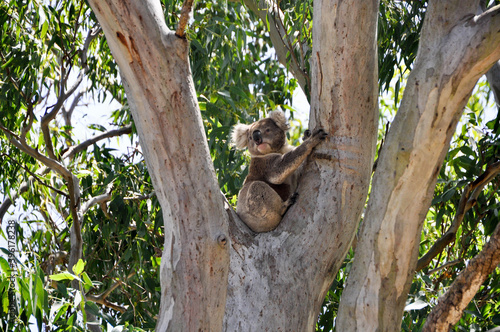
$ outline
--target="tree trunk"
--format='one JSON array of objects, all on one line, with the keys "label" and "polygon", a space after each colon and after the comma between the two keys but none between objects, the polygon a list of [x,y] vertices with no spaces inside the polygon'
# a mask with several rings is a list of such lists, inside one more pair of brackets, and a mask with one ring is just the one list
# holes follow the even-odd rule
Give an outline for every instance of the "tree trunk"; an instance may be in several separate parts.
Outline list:
[{"label": "tree trunk", "polygon": [[224,331],[313,331],[321,305],[328,290],[344,259],[356,231],[367,193],[375,149],[377,114],[377,65],[376,30],[378,1],[361,1],[352,0],[339,2],[319,1],[314,2],[314,11],[311,100],[312,104],[310,129],[322,126],[329,134],[328,140],[318,146],[309,161],[299,187],[299,197],[297,203],[293,205],[275,231],[251,236],[242,227],[231,229],[233,233],[227,304]]},{"label": "tree trunk", "polygon": [[[133,1],[90,1],[101,24],[120,70],[155,190],[163,210],[166,237],[161,269],[162,299],[158,330],[211,330],[313,331],[322,301],[344,258],[356,230],[367,193],[375,144],[377,115],[376,40],[377,1],[362,3],[351,0],[338,4],[319,1],[315,5],[315,40],[312,97],[312,126],[320,126],[330,133],[330,138],[311,158],[299,190],[301,196],[275,231],[256,235],[246,228],[231,209],[225,213],[210,159],[189,68],[187,41],[178,38],[165,26],[159,3],[151,1],[140,5]],[[227,236],[228,215],[233,219],[230,224],[231,238]],[[228,248],[231,258],[228,276]],[[231,240],[225,249],[226,239]],[[364,24],[352,24],[361,20]]]},{"label": "tree trunk", "polygon": [[[369,186],[376,139],[377,109],[377,62],[376,31],[378,1],[315,1],[311,82],[311,129],[322,126],[331,136],[320,145],[309,159],[299,186],[299,200],[290,209],[276,230],[255,235],[239,219],[231,208],[223,205],[206,141],[188,62],[188,43],[166,27],[159,1],[90,0],[120,69],[148,167],[164,216],[165,244],[161,268],[162,299],[157,331],[312,331],[323,299],[349,248],[359,222]],[[337,319],[337,330],[398,330],[417,257],[422,222],[430,203],[436,178],[456,123],[478,77],[500,56],[497,9],[474,17],[478,1],[430,1],[422,34],[417,61],[408,82],[405,95],[381,155],[353,266]]]},{"label": "tree trunk", "polygon": [[458,120],[476,82],[500,56],[498,7],[479,16],[474,16],[479,1],[442,1],[436,0],[429,3],[421,36],[417,59],[406,86],[401,106],[391,126],[386,142],[382,150],[374,177],[369,201],[356,251],[354,262],[342,298],[337,319],[339,331],[395,331],[400,329],[403,310],[416,265],[422,225],[430,205],[436,180]]},{"label": "tree trunk", "polygon": [[188,59],[188,41],[178,37],[167,28],[159,1],[109,0],[91,0],[90,3],[102,27],[113,55],[119,66],[130,106],[154,188],[162,209],[165,231],[165,243],[161,265],[162,298],[157,331],[221,331],[226,298],[229,252],[226,244],[228,237],[228,216],[223,207],[223,197],[220,192],[211,160],[194,87]]}]

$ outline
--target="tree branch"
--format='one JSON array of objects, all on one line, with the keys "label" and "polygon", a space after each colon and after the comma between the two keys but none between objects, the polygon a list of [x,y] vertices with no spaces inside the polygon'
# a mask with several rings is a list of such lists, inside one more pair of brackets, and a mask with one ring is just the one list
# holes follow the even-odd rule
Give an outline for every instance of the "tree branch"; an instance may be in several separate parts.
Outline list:
[{"label": "tree branch", "polygon": [[[261,1],[257,0],[243,0],[243,3],[256,15],[260,18],[265,25],[269,27],[269,31],[270,37],[280,63],[289,69],[292,74],[297,80],[300,86],[310,101],[310,78],[308,74],[301,66],[295,54],[289,38],[283,25],[283,18],[284,16],[278,5],[271,0],[265,0]],[[288,62],[287,57],[288,52],[291,56],[293,61]],[[270,25],[266,25],[268,21]]]},{"label": "tree branch", "polygon": [[101,134],[93,137],[75,146],[70,147],[63,155],[63,159],[69,158],[70,159],[74,157],[78,153],[85,149],[89,146],[103,139],[119,136],[124,134],[128,134],[132,132],[132,125],[128,125],[121,128],[108,131]]},{"label": "tree branch", "polygon": [[[106,299],[113,291],[124,283],[123,281],[119,280],[117,281],[111,285],[111,287],[101,294],[97,296],[86,294],[86,299],[91,301],[108,307],[112,309],[120,312],[123,313],[126,311],[126,308],[115,304],[110,302]],[[126,277],[125,281],[129,279],[137,273],[135,271],[131,273]]]},{"label": "tree branch", "polygon": [[443,269],[457,264],[463,261],[462,259],[455,259],[457,260],[450,261],[436,268],[431,270],[426,273],[428,275],[430,275]]},{"label": "tree branch", "polygon": [[425,255],[418,260],[416,270],[419,271],[425,267],[443,250],[451,243],[455,240],[456,233],[464,218],[467,211],[469,211],[476,203],[477,198],[487,183],[491,182],[500,172],[500,162],[496,162],[488,166],[483,174],[482,174],[473,182],[465,186],[464,191],[459,202],[454,219],[450,227],[444,235],[437,241],[434,244]]},{"label": "tree branch", "polygon": [[438,304],[433,309],[427,318],[426,322],[422,331],[424,332],[437,331],[449,331],[461,317],[464,310],[472,299],[488,276],[500,263],[500,222],[481,252],[469,262],[467,266],[451,285],[445,295],[440,298]]},{"label": "tree branch", "polygon": [[175,34],[179,37],[181,38],[185,38],[185,30],[191,14],[194,0],[185,0],[182,7],[180,20]]},{"label": "tree branch", "polygon": [[61,109],[64,103],[76,90],[83,80],[84,72],[85,71],[81,70],[76,81],[72,87],[66,92],[62,92],[58,98],[57,102],[52,107],[52,111],[47,111],[45,115],[41,117],[41,122],[40,126],[42,131],[45,143],[48,156],[53,159],[58,159],[55,155],[54,150],[51,139],[49,124],[56,116]]},{"label": "tree branch", "polygon": [[107,192],[104,194],[96,196],[87,201],[86,203],[82,205],[81,212],[82,215],[86,213],[91,207],[97,204],[101,204],[102,203],[110,200],[111,198],[112,187],[111,185],[107,187]]},{"label": "tree branch", "polygon": [[[106,132],[96,136],[75,146],[70,147],[64,154],[62,158],[65,159],[72,159],[78,153],[82,151],[91,145],[103,139],[104,139],[131,133],[132,131],[132,125],[127,125],[127,126],[117,129]],[[0,226],[3,219],[3,217],[8,210],[8,209],[12,204],[14,200],[25,192],[26,192],[29,187],[28,182],[23,182],[20,187],[17,193],[13,194],[12,200],[9,196],[4,200],[0,206]],[[44,167],[42,172],[36,172],[42,175],[47,173],[49,170],[49,168]],[[50,186],[48,186],[52,189],[56,190],[58,193],[68,197],[68,194],[60,191]],[[137,199],[134,197],[130,198],[124,198],[127,199]],[[39,181],[45,185],[46,185],[43,181]]]},{"label": "tree branch", "polygon": [[55,155],[51,139],[49,124],[56,116],[61,109],[65,101],[74,93],[81,83],[85,75],[89,71],[86,54],[92,40],[98,35],[101,30],[100,28],[93,28],[88,33],[82,50],[81,51],[81,65],[82,67],[74,84],[65,92],[64,91],[65,86],[70,73],[69,71],[65,76],[64,74],[64,70],[61,70],[62,75],[61,82],[61,91],[56,103],[52,107],[52,111],[49,112],[47,107],[46,115],[42,116],[40,128],[41,128],[46,146],[48,156],[53,159],[57,159]]},{"label": "tree branch", "polygon": [[24,141],[19,141],[19,138],[11,131],[0,125],[0,129],[4,131],[7,137],[12,144],[20,150],[26,153],[61,175],[67,184],[70,202],[70,209],[73,220],[73,224],[71,230],[71,249],[69,263],[70,270],[82,256],[81,222],[80,224],[81,217],[78,211],[80,204],[80,193],[78,179],[66,168],[56,160],[50,158],[42,154],[37,150],[32,148]]}]

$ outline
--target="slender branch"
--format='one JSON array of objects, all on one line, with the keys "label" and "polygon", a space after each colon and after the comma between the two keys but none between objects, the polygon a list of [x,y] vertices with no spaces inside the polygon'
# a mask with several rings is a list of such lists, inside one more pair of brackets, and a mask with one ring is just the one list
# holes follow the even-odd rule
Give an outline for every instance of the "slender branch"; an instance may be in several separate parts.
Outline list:
[{"label": "slender branch", "polygon": [[72,102],[69,108],[68,107],[67,111],[63,105],[62,111],[65,122],[65,125],[70,127],[71,125],[71,118],[74,111],[74,110],[78,104],[78,103],[84,94],[86,89],[82,89],[77,93]]},{"label": "slender branch", "polygon": [[124,134],[128,134],[132,132],[132,125],[128,125],[121,128],[108,131],[101,134],[93,137],[75,146],[73,146],[66,151],[63,156],[63,159],[69,158],[70,159],[74,157],[78,153],[85,149],[89,146],[103,139],[119,136]]},{"label": "slender branch", "polygon": [[82,215],[86,213],[91,207],[97,204],[101,204],[102,203],[110,200],[111,198],[112,187],[111,185],[107,187],[107,192],[104,194],[96,196],[87,201],[86,203],[82,205],[81,212]]},{"label": "slender branch", "polygon": [[463,261],[462,259],[458,259],[451,261],[444,264],[436,268],[431,270],[426,273],[428,275],[430,275],[443,269],[457,264]]},{"label": "slender branch", "polygon": [[450,227],[444,235],[438,240],[434,244],[424,256],[418,260],[416,270],[419,271],[425,267],[446,247],[455,240],[456,233],[464,218],[467,211],[471,209],[476,203],[477,198],[486,184],[492,181],[500,172],[500,162],[496,162],[488,166],[483,174],[482,174],[473,182],[465,186],[464,191],[459,202],[454,219]]},{"label": "slender branch", "polygon": [[97,23],[88,33],[83,47],[81,51],[81,62],[80,62],[83,69],[87,72],[89,68],[88,69],[87,57],[88,47],[89,49],[91,43],[99,34],[102,30],[100,26]]},{"label": "slender branch", "polygon": [[[0,154],[0,156],[4,157],[5,158],[9,158],[12,162],[16,164],[26,172],[30,174],[29,183],[31,183],[33,179],[34,180],[38,181],[38,182],[54,191],[55,192],[66,197],[70,196],[66,193],[56,188],[45,182],[41,179],[38,176],[35,172],[33,172],[26,167],[15,160],[11,158],[8,155],[4,154]],[[44,167],[42,172],[37,172],[40,174],[38,175],[43,175],[45,170],[47,170],[48,169]]]},{"label": "slender branch", "polygon": [[34,117],[33,108],[31,102],[28,102],[27,111],[27,121],[26,120],[23,122],[28,122],[24,125],[22,126],[21,131],[21,140],[24,141],[26,140],[26,136],[32,126],[34,121]]},{"label": "slender branch", "polygon": [[61,109],[65,101],[75,92],[82,82],[85,75],[89,69],[87,63],[86,53],[91,42],[100,32],[100,28],[93,28],[88,33],[81,54],[81,63],[82,67],[74,84],[65,92],[63,91],[70,73],[70,69],[67,74],[64,74],[65,70],[61,70],[62,74],[61,85],[61,91],[56,103],[52,106],[52,110],[49,112],[48,110],[41,120],[41,128],[46,146],[48,156],[53,159],[57,159],[55,155],[51,139],[49,124],[54,119]]},{"label": "slender branch", "polygon": [[[112,309],[120,312],[123,313],[126,311],[126,308],[115,304],[108,301],[106,299],[113,291],[124,283],[124,281],[119,280],[117,281],[111,285],[111,287],[101,294],[97,296],[86,294],[86,299],[91,301],[108,307]],[[126,281],[136,274],[135,270],[127,276],[125,280]]]},{"label": "slender branch", "polygon": [[123,197],[123,200],[138,200],[136,201],[146,200],[152,198],[154,195],[155,197],[155,192],[153,192],[147,195],[137,195],[135,194],[132,196]]},{"label": "slender branch", "polygon": [[103,305],[116,311],[120,311],[118,312],[123,313],[126,311],[126,308],[113,303],[106,300],[107,299],[102,299],[99,297],[98,297],[91,295],[87,295],[86,298],[86,300],[91,301],[95,303]]},{"label": "slender branch", "polygon": [[193,5],[194,0],[185,0],[182,7],[180,20],[176,31],[176,35],[181,38],[185,38],[185,29],[190,17]]},{"label": "slender branch", "polygon": [[83,80],[84,74],[84,70],[81,70],[75,82],[71,88],[66,92],[62,92],[58,98],[57,102],[52,107],[52,111],[48,112],[42,117],[40,126],[42,131],[45,143],[48,156],[53,159],[57,159],[55,155],[51,139],[49,124],[56,116],[61,109],[64,103],[76,90]]},{"label": "slender branch", "polygon": [[25,142],[22,142],[18,136],[8,129],[0,125],[0,129],[4,132],[11,143],[20,150],[43,163],[48,167],[54,170],[66,179],[70,179],[72,177],[72,173],[61,164],[57,161],[50,158],[40,153],[38,150],[31,147]]},{"label": "slender branch", "polygon": [[[282,23],[284,15],[277,5],[273,5],[272,0],[265,0],[261,1],[255,0],[243,0],[244,5],[262,20],[269,29],[269,32],[272,43],[276,51],[277,56],[280,63],[287,67],[296,79],[309,100],[310,96],[310,77],[300,65],[293,52],[293,48]],[[287,62],[287,56],[288,52],[292,57],[292,61]],[[268,20],[269,25],[266,24]]]},{"label": "slender branch", "polygon": [[480,253],[473,258],[459,276],[454,281],[446,293],[439,300],[438,304],[433,309],[427,318],[426,322],[422,331],[424,332],[435,331],[449,331],[461,317],[464,310],[475,295],[488,276],[497,266],[500,262],[500,222],[491,236],[489,241],[485,245]]}]

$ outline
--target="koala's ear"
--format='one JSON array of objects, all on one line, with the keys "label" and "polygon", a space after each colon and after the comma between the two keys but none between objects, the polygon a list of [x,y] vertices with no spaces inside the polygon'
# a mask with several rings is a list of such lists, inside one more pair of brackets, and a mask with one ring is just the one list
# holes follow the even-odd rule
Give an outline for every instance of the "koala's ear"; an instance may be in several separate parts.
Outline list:
[{"label": "koala's ear", "polygon": [[251,126],[247,125],[239,123],[240,124],[235,125],[232,131],[231,136],[231,145],[232,145],[239,149],[243,149],[247,148],[248,144],[248,131],[250,127]]},{"label": "koala's ear", "polygon": [[280,108],[276,110],[269,113],[268,117],[274,121],[278,127],[284,131],[289,131],[290,127],[286,119],[285,114]]}]

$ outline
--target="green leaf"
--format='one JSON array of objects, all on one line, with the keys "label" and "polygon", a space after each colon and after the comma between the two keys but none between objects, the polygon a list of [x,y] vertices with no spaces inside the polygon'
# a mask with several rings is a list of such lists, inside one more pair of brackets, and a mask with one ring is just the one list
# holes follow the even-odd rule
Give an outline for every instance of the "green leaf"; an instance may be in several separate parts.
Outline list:
[{"label": "green leaf", "polygon": [[93,284],[86,271],[82,273],[82,278],[84,282],[84,286],[86,291],[90,290],[93,286]]},{"label": "green leaf", "polygon": [[48,276],[50,279],[56,281],[69,280],[73,281],[71,280],[79,279],[78,277],[74,275],[69,272],[64,272],[57,274]]},{"label": "green leaf", "polygon": [[11,273],[11,269],[9,264],[7,260],[5,258],[1,257],[0,258],[0,267],[5,274],[5,275],[9,277]]},{"label": "green leaf", "polygon": [[76,275],[80,275],[83,271],[85,266],[85,264],[82,259],[78,259],[80,260],[73,266],[73,271]]}]

